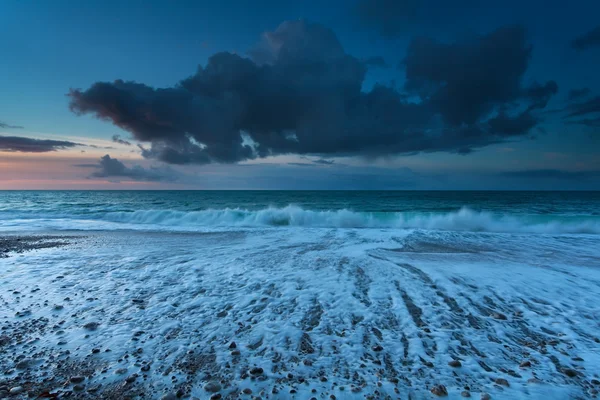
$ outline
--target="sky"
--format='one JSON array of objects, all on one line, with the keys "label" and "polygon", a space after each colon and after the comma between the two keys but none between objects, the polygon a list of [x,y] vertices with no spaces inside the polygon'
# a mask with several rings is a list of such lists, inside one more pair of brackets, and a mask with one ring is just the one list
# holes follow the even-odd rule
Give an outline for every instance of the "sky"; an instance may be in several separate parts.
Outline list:
[{"label": "sky", "polygon": [[600,190],[600,6],[597,1],[520,1],[430,0],[232,1],[65,1],[3,0],[0,6],[0,189],[368,189],[425,190]]}]

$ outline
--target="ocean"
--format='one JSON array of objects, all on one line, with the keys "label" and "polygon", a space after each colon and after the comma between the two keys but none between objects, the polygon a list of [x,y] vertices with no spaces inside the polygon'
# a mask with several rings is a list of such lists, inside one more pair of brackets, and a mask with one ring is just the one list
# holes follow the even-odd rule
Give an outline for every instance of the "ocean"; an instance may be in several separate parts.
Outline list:
[{"label": "ocean", "polygon": [[23,389],[18,395],[56,393],[77,398],[242,398],[303,399],[426,398],[446,392],[450,399],[488,394],[494,399],[550,399],[587,398],[600,388],[600,192],[290,191],[0,191],[0,387]]}]

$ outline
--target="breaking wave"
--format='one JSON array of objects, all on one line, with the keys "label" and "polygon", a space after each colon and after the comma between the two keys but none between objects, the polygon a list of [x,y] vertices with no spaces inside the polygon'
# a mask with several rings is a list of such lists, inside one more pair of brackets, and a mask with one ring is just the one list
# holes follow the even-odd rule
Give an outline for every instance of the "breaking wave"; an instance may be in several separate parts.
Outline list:
[{"label": "breaking wave", "polygon": [[443,213],[397,212],[356,212],[345,209],[328,211],[314,210],[307,210],[297,206],[289,206],[281,208],[268,208],[260,210],[232,209],[210,209],[199,211],[147,210],[107,213],[100,219],[118,224],[154,226],[176,230],[180,228],[187,230],[195,228],[220,227],[283,227],[362,228],[393,228],[480,232],[543,233],[555,234],[564,233],[577,233],[600,234],[600,217],[596,216],[518,215],[497,214],[465,208],[456,211]]}]

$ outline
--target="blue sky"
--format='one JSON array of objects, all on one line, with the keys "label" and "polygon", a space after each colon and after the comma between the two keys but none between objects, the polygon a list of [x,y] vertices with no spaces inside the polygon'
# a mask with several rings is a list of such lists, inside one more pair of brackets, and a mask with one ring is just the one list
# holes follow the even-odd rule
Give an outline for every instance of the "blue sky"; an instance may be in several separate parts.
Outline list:
[{"label": "blue sky", "polygon": [[[7,0],[0,3],[0,105],[0,136],[69,141],[83,146],[54,147],[49,152],[32,152],[0,147],[0,188],[222,188],[227,181],[231,188],[294,188],[294,179],[300,188],[373,188],[373,176],[377,176],[375,188],[439,189],[470,188],[494,189],[531,188],[600,189],[600,126],[569,123],[560,112],[573,105],[567,100],[570,90],[588,88],[588,100],[600,95],[600,43],[576,50],[572,41],[597,28],[600,5],[595,1],[549,2],[479,2],[464,0],[451,3],[436,1],[372,1],[367,5],[375,17],[368,19],[358,1],[304,2],[248,1],[193,2],[133,1],[44,2]],[[555,82],[558,88],[542,110],[536,110],[536,126],[526,133],[476,145],[470,153],[462,156],[452,149],[436,148],[408,152],[400,145],[399,150],[382,153],[356,146],[350,151],[299,149],[270,151],[271,156],[247,156],[226,161],[213,158],[201,162],[171,163],[155,153],[143,153],[136,147],[112,142],[113,134],[146,148],[156,145],[156,139],[144,140],[146,133],[99,117],[98,103],[79,117],[69,109],[71,87],[85,92],[97,82],[134,81],[152,88],[171,88],[196,73],[198,65],[206,66],[213,54],[226,51],[245,57],[260,43],[263,32],[276,32],[282,22],[300,20],[332,31],[346,54],[361,62],[375,56],[385,59],[386,68],[369,67],[361,83],[364,94],[378,84],[396,87],[401,97],[407,80],[407,52],[416,37],[426,37],[443,44],[469,43],[502,27],[518,24],[524,27],[527,43],[533,49],[519,83],[525,89],[534,83]],[[136,165],[140,168],[177,172],[167,179],[142,178],[128,171]],[[127,169],[106,172],[99,158],[108,153]],[[405,17],[399,3],[407,3],[417,11]],[[495,104],[499,113],[512,103]],[[589,113],[583,116],[592,121],[598,114]],[[255,163],[254,172],[242,166]],[[72,166],[99,163],[89,168]],[[327,164],[315,162],[321,159],[333,161]],[[99,168],[103,173],[89,173]],[[369,175],[359,173],[369,168]]]}]

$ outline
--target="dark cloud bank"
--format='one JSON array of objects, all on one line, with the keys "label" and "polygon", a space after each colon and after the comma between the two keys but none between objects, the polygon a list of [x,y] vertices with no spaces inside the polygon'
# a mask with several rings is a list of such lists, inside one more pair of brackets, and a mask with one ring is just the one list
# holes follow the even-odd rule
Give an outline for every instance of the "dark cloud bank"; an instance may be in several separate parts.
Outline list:
[{"label": "dark cloud bank", "polygon": [[41,139],[36,139],[24,137],[8,136],[0,136],[0,151],[37,153],[48,152],[66,149],[80,145],[80,144],[68,141],[49,140]]},{"label": "dark cloud bank", "polygon": [[192,76],[169,88],[154,88],[141,83],[121,81],[96,83],[86,90],[70,90],[71,110],[77,114],[90,114],[113,123],[132,134],[133,139],[146,144],[142,148],[142,156],[174,164],[229,163],[280,154],[314,155],[320,157],[360,155],[370,157],[440,151],[466,153],[483,146],[523,137],[542,121],[539,111],[558,90],[555,82],[523,84],[532,49],[521,26],[508,26],[461,43],[444,43],[428,38],[416,38],[410,43],[405,60],[406,84],[400,91],[380,84],[365,92],[363,86],[368,65],[382,65],[382,60],[362,61],[346,53],[334,33],[323,26],[302,21],[283,22],[274,32],[265,33],[259,44],[245,57],[225,52],[215,54]]}]

